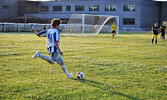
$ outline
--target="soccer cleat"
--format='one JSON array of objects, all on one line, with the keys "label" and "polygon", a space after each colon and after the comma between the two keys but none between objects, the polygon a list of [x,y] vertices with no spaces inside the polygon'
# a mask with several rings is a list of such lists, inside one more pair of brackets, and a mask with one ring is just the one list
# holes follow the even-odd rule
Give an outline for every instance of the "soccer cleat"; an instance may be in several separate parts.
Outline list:
[{"label": "soccer cleat", "polygon": [[40,56],[40,53],[38,51],[32,56],[32,60],[33,59]]},{"label": "soccer cleat", "polygon": [[74,73],[70,73],[68,76],[69,80],[73,74]]}]

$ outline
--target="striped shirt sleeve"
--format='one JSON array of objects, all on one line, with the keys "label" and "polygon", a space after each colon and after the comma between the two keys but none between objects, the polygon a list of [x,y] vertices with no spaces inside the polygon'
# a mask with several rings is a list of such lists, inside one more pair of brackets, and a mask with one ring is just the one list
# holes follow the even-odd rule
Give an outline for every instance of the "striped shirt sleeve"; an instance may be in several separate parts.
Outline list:
[{"label": "striped shirt sleeve", "polygon": [[40,32],[39,31],[39,36],[42,37],[46,37],[47,33],[47,30],[45,30]]}]

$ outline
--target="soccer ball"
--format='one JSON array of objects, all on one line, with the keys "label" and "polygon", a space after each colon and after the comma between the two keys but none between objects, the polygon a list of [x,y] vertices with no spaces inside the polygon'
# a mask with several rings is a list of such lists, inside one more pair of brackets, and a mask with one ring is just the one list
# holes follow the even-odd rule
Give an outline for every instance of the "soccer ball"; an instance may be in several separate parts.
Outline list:
[{"label": "soccer ball", "polygon": [[84,79],[84,74],[82,72],[78,72],[76,75],[77,78],[80,79]]}]

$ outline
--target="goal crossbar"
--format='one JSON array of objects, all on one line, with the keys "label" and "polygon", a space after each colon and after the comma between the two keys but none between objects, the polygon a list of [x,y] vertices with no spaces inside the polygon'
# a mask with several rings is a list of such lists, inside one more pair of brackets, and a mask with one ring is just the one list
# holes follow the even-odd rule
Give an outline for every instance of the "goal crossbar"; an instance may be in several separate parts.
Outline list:
[{"label": "goal crossbar", "polygon": [[74,34],[82,34],[82,36],[83,38],[85,34],[90,34],[91,36],[91,34],[95,35],[99,34],[99,33],[104,26],[110,19],[115,18],[116,23],[117,27],[117,35],[118,37],[119,25],[119,16],[103,15],[86,14],[85,14],[73,14],[68,21],[66,25],[64,25],[64,27],[62,31],[62,33],[69,34],[67,35]]}]

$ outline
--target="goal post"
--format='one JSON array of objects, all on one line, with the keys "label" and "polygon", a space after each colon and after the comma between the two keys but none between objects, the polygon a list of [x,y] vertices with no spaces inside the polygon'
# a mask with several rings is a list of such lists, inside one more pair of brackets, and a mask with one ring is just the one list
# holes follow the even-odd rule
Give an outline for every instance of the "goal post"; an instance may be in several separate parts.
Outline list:
[{"label": "goal post", "polygon": [[117,37],[119,37],[119,16],[116,17],[117,21]]},{"label": "goal post", "polygon": [[82,37],[84,37],[84,26],[83,28],[85,19],[85,14],[83,14],[82,17]]},{"label": "goal post", "polygon": [[113,22],[115,22],[117,26],[117,35],[118,37],[119,25],[119,16],[104,15],[100,15],[86,14],[73,14],[67,23],[68,24],[64,24],[63,29],[61,33],[69,36],[73,35],[71,36],[81,36],[83,37],[87,35],[95,35],[99,34],[102,30],[105,32],[111,32],[111,26]]}]

